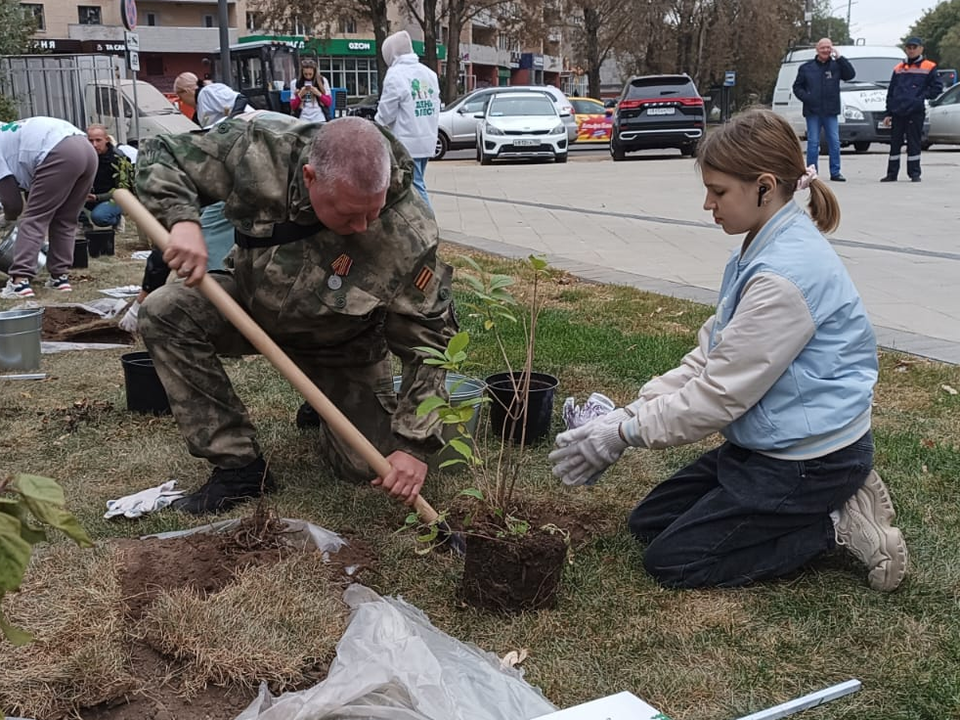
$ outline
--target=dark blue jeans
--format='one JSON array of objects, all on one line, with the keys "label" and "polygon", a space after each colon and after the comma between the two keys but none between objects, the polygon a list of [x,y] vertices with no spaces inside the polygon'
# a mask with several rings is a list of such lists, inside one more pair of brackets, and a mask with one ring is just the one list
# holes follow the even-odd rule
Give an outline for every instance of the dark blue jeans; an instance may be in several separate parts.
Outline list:
[{"label": "dark blue jeans", "polygon": [[632,512],[628,521],[631,532],[639,541],[649,543],[644,558],[645,569],[663,586],[680,588],[741,586],[788,574],[835,545],[834,527],[828,513],[841,507],[863,484],[873,465],[873,439],[870,431],[852,445],[814,460],[790,461],[774,459],[727,442],[704,455],[655,488]]}]

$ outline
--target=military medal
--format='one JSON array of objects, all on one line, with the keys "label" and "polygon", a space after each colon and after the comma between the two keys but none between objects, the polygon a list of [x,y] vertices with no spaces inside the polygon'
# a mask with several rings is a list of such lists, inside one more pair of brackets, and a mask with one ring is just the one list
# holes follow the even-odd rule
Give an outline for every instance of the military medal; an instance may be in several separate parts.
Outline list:
[{"label": "military medal", "polygon": [[339,256],[331,265],[335,274],[330,276],[327,281],[328,287],[332,290],[337,290],[341,288],[343,284],[342,276],[347,276],[352,266],[352,259],[344,253]]}]

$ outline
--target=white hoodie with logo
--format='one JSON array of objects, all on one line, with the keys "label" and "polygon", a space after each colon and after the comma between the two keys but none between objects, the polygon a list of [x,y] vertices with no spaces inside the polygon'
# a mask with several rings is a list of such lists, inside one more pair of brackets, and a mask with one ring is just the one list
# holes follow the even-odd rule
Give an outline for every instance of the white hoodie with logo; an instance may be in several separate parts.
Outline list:
[{"label": "white hoodie with logo", "polygon": [[404,30],[391,36],[384,41],[382,49],[384,58],[389,66],[384,81],[375,121],[384,126],[402,143],[413,158],[431,158],[435,153],[441,104],[438,77],[433,70],[419,62],[418,56],[413,52],[410,37]]}]

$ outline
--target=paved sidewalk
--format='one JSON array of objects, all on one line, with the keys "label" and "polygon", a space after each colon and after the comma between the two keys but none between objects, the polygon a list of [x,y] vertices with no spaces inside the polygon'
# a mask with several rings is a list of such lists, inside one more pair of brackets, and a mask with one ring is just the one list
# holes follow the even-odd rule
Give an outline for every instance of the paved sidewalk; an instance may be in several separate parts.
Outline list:
[{"label": "paved sidewalk", "polygon": [[[443,239],[505,256],[524,257],[532,253],[545,254],[552,264],[591,281],[621,284],[714,305],[724,263],[741,238],[725,235],[702,208],[703,189],[693,162],[670,153],[629,156],[627,162],[613,163],[605,152],[574,152],[568,165],[515,163],[481,167],[472,161],[454,160],[433,162],[428,165],[427,182]],[[956,181],[960,167],[960,150],[943,147],[923,154],[923,183],[878,183],[886,167],[886,153],[843,154],[843,171],[849,182],[831,185],[840,201],[844,219],[831,240],[847,266],[864,299],[882,346],[952,363],[960,363],[960,238],[957,230],[960,207]]]}]

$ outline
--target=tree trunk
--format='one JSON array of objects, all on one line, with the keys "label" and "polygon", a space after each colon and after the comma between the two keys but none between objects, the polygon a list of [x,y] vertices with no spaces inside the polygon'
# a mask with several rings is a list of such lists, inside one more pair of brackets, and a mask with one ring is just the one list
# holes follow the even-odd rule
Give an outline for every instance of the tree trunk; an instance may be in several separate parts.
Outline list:
[{"label": "tree trunk", "polygon": [[379,82],[378,94],[382,92],[383,82],[387,69],[387,65],[383,57],[382,52],[383,43],[390,33],[390,25],[387,13],[387,5],[386,0],[368,0],[370,13],[370,18],[373,24],[377,50],[376,57]]},{"label": "tree trunk", "polygon": [[583,8],[584,24],[584,52],[587,65],[588,87],[589,97],[600,98],[600,68],[601,62],[599,44],[599,34],[603,20],[595,8],[588,6]]},{"label": "tree trunk", "polygon": [[448,36],[446,54],[447,52],[445,79],[443,91],[443,101],[448,104],[458,96],[458,82],[460,67],[460,33],[462,29],[464,9],[462,0],[451,0],[448,9]]},{"label": "tree trunk", "polygon": [[436,35],[437,23],[436,15],[437,5],[437,0],[423,0],[423,15],[424,51],[422,62],[435,72],[439,69],[437,54],[437,39]]}]

